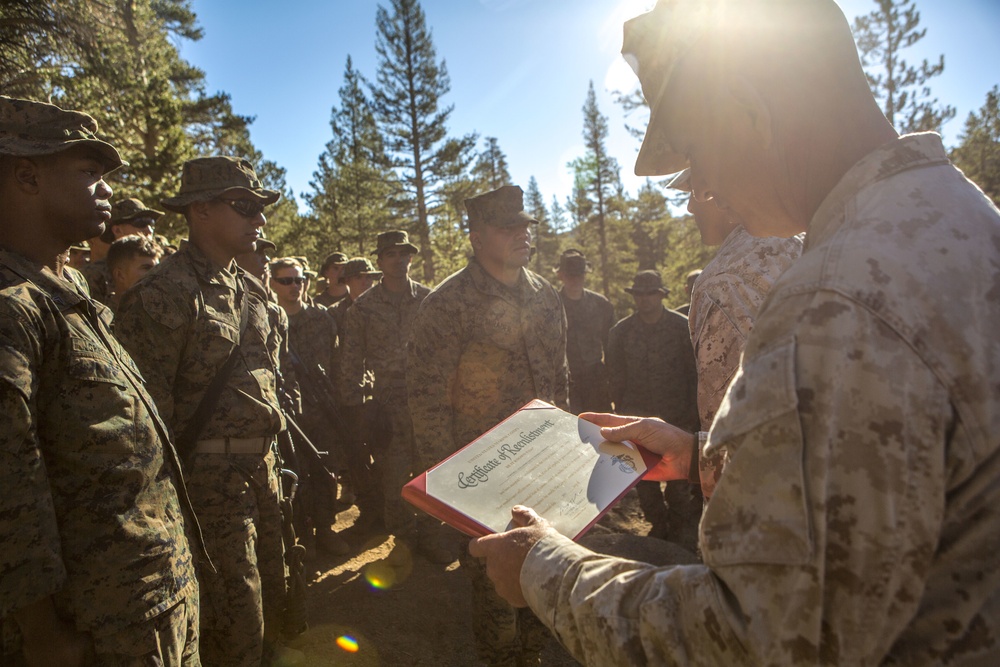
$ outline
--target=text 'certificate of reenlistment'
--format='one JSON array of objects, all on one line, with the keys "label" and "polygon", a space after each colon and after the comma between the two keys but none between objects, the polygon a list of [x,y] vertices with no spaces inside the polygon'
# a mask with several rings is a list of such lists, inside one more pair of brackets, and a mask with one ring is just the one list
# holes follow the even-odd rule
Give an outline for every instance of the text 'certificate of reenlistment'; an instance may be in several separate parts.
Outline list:
[{"label": "text 'certificate of reenlistment'", "polygon": [[519,505],[531,507],[563,534],[575,538],[585,531],[619,498],[640,479],[648,467],[634,445],[607,442],[600,436],[600,427],[536,399],[469,445],[426,473],[426,493],[495,532],[502,532],[510,527],[512,506]]}]

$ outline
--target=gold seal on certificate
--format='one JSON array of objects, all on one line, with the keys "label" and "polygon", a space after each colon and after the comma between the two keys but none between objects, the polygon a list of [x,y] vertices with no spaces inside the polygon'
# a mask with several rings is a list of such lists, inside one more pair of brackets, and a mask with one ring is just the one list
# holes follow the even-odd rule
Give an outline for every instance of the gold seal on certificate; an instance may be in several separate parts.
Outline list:
[{"label": "gold seal on certificate", "polygon": [[513,505],[529,505],[564,535],[579,538],[657,462],[658,458],[629,443],[611,443],[601,438],[599,427],[540,400],[533,400],[491,430],[406,485],[402,497],[422,510],[471,536],[505,531],[509,527]]}]

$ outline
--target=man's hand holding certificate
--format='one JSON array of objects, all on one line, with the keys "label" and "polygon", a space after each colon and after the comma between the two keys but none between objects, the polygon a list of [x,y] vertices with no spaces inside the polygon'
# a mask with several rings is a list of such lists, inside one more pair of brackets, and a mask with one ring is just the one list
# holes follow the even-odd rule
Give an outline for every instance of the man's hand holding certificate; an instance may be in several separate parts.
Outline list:
[{"label": "man's hand holding certificate", "polygon": [[[512,526],[511,509],[516,505],[530,507],[561,533],[577,540],[652,467],[663,465],[659,457],[629,442],[610,442],[602,436],[600,426],[536,400],[529,403],[485,434],[411,482],[403,489],[403,497],[421,509],[471,536],[503,532]],[[615,421],[607,426],[616,426],[633,420],[608,415]]]}]

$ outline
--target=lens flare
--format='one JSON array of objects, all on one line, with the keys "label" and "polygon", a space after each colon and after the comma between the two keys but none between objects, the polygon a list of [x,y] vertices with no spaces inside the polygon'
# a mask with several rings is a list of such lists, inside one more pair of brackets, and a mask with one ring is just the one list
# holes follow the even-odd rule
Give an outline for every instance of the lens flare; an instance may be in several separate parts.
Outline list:
[{"label": "lens flare", "polygon": [[359,649],[359,644],[354,638],[346,635],[342,635],[336,639],[337,646],[343,650],[350,653],[356,653]]},{"label": "lens flare", "polygon": [[365,566],[364,571],[364,578],[371,587],[376,590],[385,590],[392,587],[396,583],[397,575],[396,570],[384,561],[376,561]]}]

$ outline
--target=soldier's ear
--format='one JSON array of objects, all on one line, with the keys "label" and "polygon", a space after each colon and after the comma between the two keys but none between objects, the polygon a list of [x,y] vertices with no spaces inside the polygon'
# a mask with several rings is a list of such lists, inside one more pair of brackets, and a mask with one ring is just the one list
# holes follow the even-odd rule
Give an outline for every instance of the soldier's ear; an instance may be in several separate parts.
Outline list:
[{"label": "soldier's ear", "polygon": [[31,158],[25,157],[17,157],[13,159],[13,180],[16,187],[27,193],[33,194],[37,194],[39,190],[39,165],[37,161]]},{"label": "soldier's ear", "polygon": [[210,216],[210,201],[197,201],[192,203],[188,207],[188,215],[190,220],[202,220]]}]

